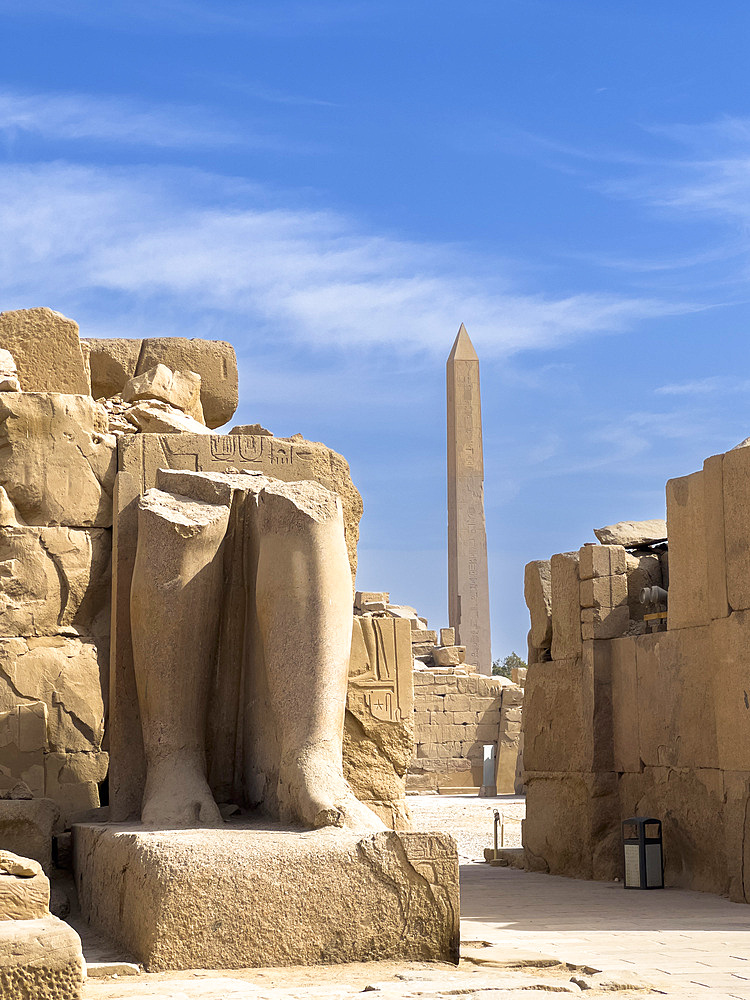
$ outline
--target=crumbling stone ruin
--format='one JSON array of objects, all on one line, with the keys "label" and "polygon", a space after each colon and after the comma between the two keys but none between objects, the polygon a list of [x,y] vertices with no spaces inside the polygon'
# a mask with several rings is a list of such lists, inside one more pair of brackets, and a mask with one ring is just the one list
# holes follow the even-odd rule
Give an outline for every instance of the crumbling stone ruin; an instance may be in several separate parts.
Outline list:
[{"label": "crumbling stone ruin", "polygon": [[[237,363],[230,344],[173,339],[81,341],[76,323],[45,308],[0,314],[0,549],[0,826],[4,846],[13,846],[49,865],[52,836],[74,825],[76,875],[82,912],[151,968],[219,967],[403,956],[455,958],[457,951],[457,857],[450,837],[409,833],[403,779],[413,746],[410,623],[352,617],[351,597],[362,503],[342,456],[299,435],[279,439],[258,424],[211,433],[232,416],[237,402]],[[299,900],[278,894],[283,871],[294,869]],[[346,909],[355,903],[378,918],[359,921]],[[344,921],[352,933],[344,947],[339,930]],[[293,830],[313,828],[303,841]],[[203,934],[205,923],[223,932]],[[258,919],[246,921],[248,904]]]},{"label": "crumbling stone ruin", "polygon": [[[387,821],[390,811],[395,829],[408,829],[409,819],[405,793],[477,794],[483,783],[483,747],[489,743],[495,747],[496,785],[499,795],[522,791],[521,714],[523,698],[523,678],[488,677],[466,662],[466,648],[455,644],[455,629],[430,630],[428,621],[412,606],[391,604],[389,592],[359,592],[355,593],[355,628],[345,738],[345,773],[360,798]],[[373,661],[373,650],[381,659],[386,655],[401,666],[382,675],[384,681],[363,696],[357,689],[374,674],[370,666],[366,671],[360,664]],[[379,713],[378,733],[363,741],[361,708],[355,720],[356,704]],[[368,653],[359,652],[358,625]],[[391,797],[380,802],[373,789]],[[373,727],[370,717],[364,724]]]},{"label": "crumbling stone ruin", "polygon": [[620,820],[633,815],[655,816],[663,821],[666,884],[727,894],[735,901],[750,901],[746,849],[750,792],[750,759],[747,736],[747,648],[750,643],[750,601],[749,572],[750,448],[742,447],[706,459],[701,471],[666,483],[667,522],[626,523],[596,532],[600,542],[526,566],[525,590],[531,617],[530,654],[524,710],[524,754],[528,795],[523,840],[528,865],[560,874],[607,879],[621,876]]}]

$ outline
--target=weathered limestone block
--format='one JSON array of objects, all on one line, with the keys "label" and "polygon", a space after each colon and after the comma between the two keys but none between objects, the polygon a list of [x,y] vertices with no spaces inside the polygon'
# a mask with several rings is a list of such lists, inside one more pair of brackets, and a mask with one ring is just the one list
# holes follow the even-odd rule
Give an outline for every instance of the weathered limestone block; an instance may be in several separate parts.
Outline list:
[{"label": "weathered limestone block", "polygon": [[449,835],[383,832],[363,838],[347,830],[314,831],[301,836],[267,826],[206,831],[148,832],[84,825],[74,829],[75,862],[82,909],[87,918],[126,948],[150,970],[304,965],[389,959],[458,961],[459,929],[458,862],[455,843]]},{"label": "weathered limestone block", "polygon": [[135,376],[126,383],[121,392],[122,399],[126,402],[135,402],[141,400],[158,400],[168,404],[185,413],[200,423],[205,423],[200,399],[201,377],[197,373],[189,371],[174,371],[162,364],[158,364],[153,368]]},{"label": "weathered limestone block", "polygon": [[529,770],[527,762],[526,778],[527,792],[527,812],[523,827],[523,843],[528,867],[571,877],[610,880],[622,876],[620,814],[616,775],[609,773],[536,773]]},{"label": "weathered limestone block", "polygon": [[582,608],[594,608],[611,609],[619,607],[626,603],[628,594],[627,577],[623,574],[614,576],[604,576],[580,581],[580,603]]},{"label": "weathered limestone block", "polygon": [[49,915],[40,919],[15,921],[11,920],[0,921],[0,995],[18,1000],[78,1000],[82,994],[84,975],[84,966],[80,939],[71,926],[53,916]]},{"label": "weathered limestone block", "polygon": [[466,646],[454,646],[434,647],[432,651],[433,661],[437,667],[449,666],[456,666],[465,662],[466,658]]},{"label": "weathered limestone block", "polygon": [[455,628],[441,628],[439,631],[440,646],[451,646],[455,645]]},{"label": "weathered limestone block", "polygon": [[613,576],[625,573],[627,566],[625,549],[620,545],[598,545],[591,543],[583,546],[579,551],[579,569],[580,579],[583,581],[601,577]]},{"label": "weathered limestone block", "polygon": [[50,885],[49,880],[44,874],[42,866],[37,861],[19,856],[7,850],[0,850],[0,921],[38,919],[49,915]]},{"label": "weathered limestone block", "polygon": [[23,523],[37,525],[96,526],[109,527],[112,523],[112,493],[116,467],[116,439],[107,433],[108,423],[105,410],[88,396],[25,392],[0,394],[0,436],[3,446],[0,461],[0,481]]},{"label": "weathered limestone block", "polygon": [[210,434],[210,430],[200,421],[168,403],[157,400],[149,400],[134,404],[124,412],[125,419],[142,432],[159,434],[168,433]]},{"label": "weathered limestone block", "polygon": [[629,547],[650,544],[667,539],[667,523],[662,519],[653,519],[644,521],[625,521],[594,530],[595,535],[601,544]]},{"label": "weathered limestone block", "polygon": [[42,701],[19,705],[0,714],[0,793],[12,790],[18,782],[23,782],[34,796],[42,797],[45,793],[44,765],[47,746],[47,707]]},{"label": "weathered limestone block", "polygon": [[91,377],[91,390],[94,399],[107,398],[119,395],[127,382],[134,376],[143,340],[137,339],[92,338],[81,342],[88,346]]},{"label": "weathered limestone block", "polygon": [[552,643],[551,582],[551,566],[549,560],[536,560],[526,564],[524,576],[524,593],[526,604],[529,610],[531,622],[530,641],[536,650],[549,649]]},{"label": "weathered limestone block", "polygon": [[727,893],[730,887],[731,872],[738,872],[743,866],[743,853],[741,849],[727,856],[724,846],[727,842],[727,824],[739,820],[735,811],[727,807],[724,776],[720,770],[707,768],[684,769],[665,767],[645,767],[642,773],[623,775],[620,783],[622,816],[640,815],[661,817],[663,821],[665,884],[700,891]]},{"label": "weathered limestone block", "polygon": [[[707,566],[708,608],[711,619],[718,619],[727,617],[731,611],[728,599],[728,573],[726,535],[726,520],[724,482],[724,455],[716,455],[705,459],[703,468]],[[668,573],[663,573],[663,587],[668,588],[669,582]]]},{"label": "weathered limestone block", "polygon": [[710,620],[708,604],[708,582],[704,475],[702,471],[685,477],[669,480],[666,485],[670,578],[668,610],[668,629],[676,629],[707,624]]},{"label": "weathered limestone block", "polygon": [[[625,604],[614,608],[604,607],[582,608],[581,613],[581,630],[583,640],[618,638],[626,633],[630,625],[629,607]],[[621,577],[621,581],[625,582],[625,578]]]},{"label": "weathered limestone block", "polygon": [[405,797],[405,777],[414,749],[414,702],[412,680],[412,659],[409,622],[404,619],[379,619],[354,617],[343,749],[344,775],[355,793],[389,828],[401,830],[410,830],[410,819]]},{"label": "weathered limestone block", "polygon": [[355,608],[362,609],[364,604],[369,604],[374,602],[388,605],[390,601],[390,594],[386,592],[367,592],[357,591],[355,594]]},{"label": "weathered limestone block", "polygon": [[66,827],[78,817],[99,806],[99,784],[106,777],[108,768],[108,754],[104,752],[81,752],[63,753],[50,752],[45,755],[45,796],[57,804],[60,810],[61,826]]},{"label": "weathered limestone block", "polygon": [[[750,448],[746,447],[728,452],[723,457],[722,468],[727,590],[728,605],[734,611],[750,609],[750,533],[747,527],[750,508],[750,486],[747,479],[750,474]],[[677,569],[673,559],[670,563],[670,574],[673,585]],[[708,517],[708,524],[712,523],[711,518],[716,512],[715,508]],[[672,594],[670,590],[670,615]],[[725,617],[717,613],[716,617]]]},{"label": "weathered limestone block", "polygon": [[0,346],[9,351],[17,364],[22,391],[37,393],[67,393],[90,395],[91,388],[80,340],[78,326],[75,322],[47,308],[34,308],[0,313]]},{"label": "weathered limestone block", "polygon": [[104,723],[104,707],[102,695],[101,676],[106,667],[106,647],[98,648],[95,642],[61,636],[29,638],[0,638],[0,711],[10,711],[19,705],[42,701],[46,704],[48,716],[48,736],[51,749],[58,751],[95,751],[101,749]]},{"label": "weathered limestone block", "polygon": [[36,798],[32,800],[0,800],[0,842],[4,849],[24,857],[33,859],[41,865],[44,870],[48,871],[51,865],[52,837],[53,829],[58,819],[59,813],[56,803],[46,798]]},{"label": "weathered limestone block", "polygon": [[62,634],[92,636],[108,635],[111,593],[111,530],[102,528],[0,526],[0,637],[24,637]]},{"label": "weathered limestone block", "polygon": [[580,591],[578,569],[578,552],[553,555],[551,561],[551,589],[552,635],[551,653],[553,660],[566,659],[580,654],[581,646]]},{"label": "weathered limestone block", "polygon": [[136,376],[161,363],[173,371],[194,372],[201,376],[200,400],[206,424],[211,428],[220,427],[231,419],[238,405],[238,382],[237,361],[234,349],[228,342],[181,338],[144,338],[136,368]]}]

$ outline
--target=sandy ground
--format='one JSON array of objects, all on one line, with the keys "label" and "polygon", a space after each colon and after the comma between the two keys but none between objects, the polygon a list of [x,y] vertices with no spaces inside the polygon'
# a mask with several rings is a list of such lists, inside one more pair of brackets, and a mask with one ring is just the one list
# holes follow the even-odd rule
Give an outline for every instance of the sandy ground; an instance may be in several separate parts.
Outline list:
[{"label": "sandy ground", "polygon": [[498,835],[500,846],[521,847],[521,823],[525,815],[525,798],[510,795],[487,798],[465,795],[459,796],[419,795],[407,797],[415,830],[425,831],[438,830],[452,834],[457,842],[460,863],[484,861],[484,849],[493,847],[494,811],[498,811],[501,819]]}]

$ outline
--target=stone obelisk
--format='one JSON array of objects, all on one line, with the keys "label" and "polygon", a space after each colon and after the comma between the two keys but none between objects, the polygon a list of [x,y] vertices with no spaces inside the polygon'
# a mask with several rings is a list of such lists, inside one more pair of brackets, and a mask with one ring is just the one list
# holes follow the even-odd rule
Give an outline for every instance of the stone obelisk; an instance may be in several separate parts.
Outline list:
[{"label": "stone obelisk", "polygon": [[492,664],[491,655],[488,570],[484,507],[483,462],[479,361],[466,329],[462,323],[446,365],[447,399],[447,451],[449,624],[456,629],[456,643],[466,646],[466,660],[485,674],[491,674]]}]

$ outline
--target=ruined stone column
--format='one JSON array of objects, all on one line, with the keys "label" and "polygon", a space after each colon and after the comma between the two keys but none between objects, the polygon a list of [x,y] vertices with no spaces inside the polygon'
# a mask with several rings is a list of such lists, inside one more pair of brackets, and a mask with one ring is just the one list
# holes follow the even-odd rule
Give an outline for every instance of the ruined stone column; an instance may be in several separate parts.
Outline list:
[{"label": "ruined stone column", "polygon": [[483,492],[483,463],[479,366],[478,356],[462,323],[446,365],[447,397],[447,436],[449,624],[456,629],[457,643],[466,646],[466,662],[477,666],[482,673],[491,674],[491,656],[487,552]]}]

